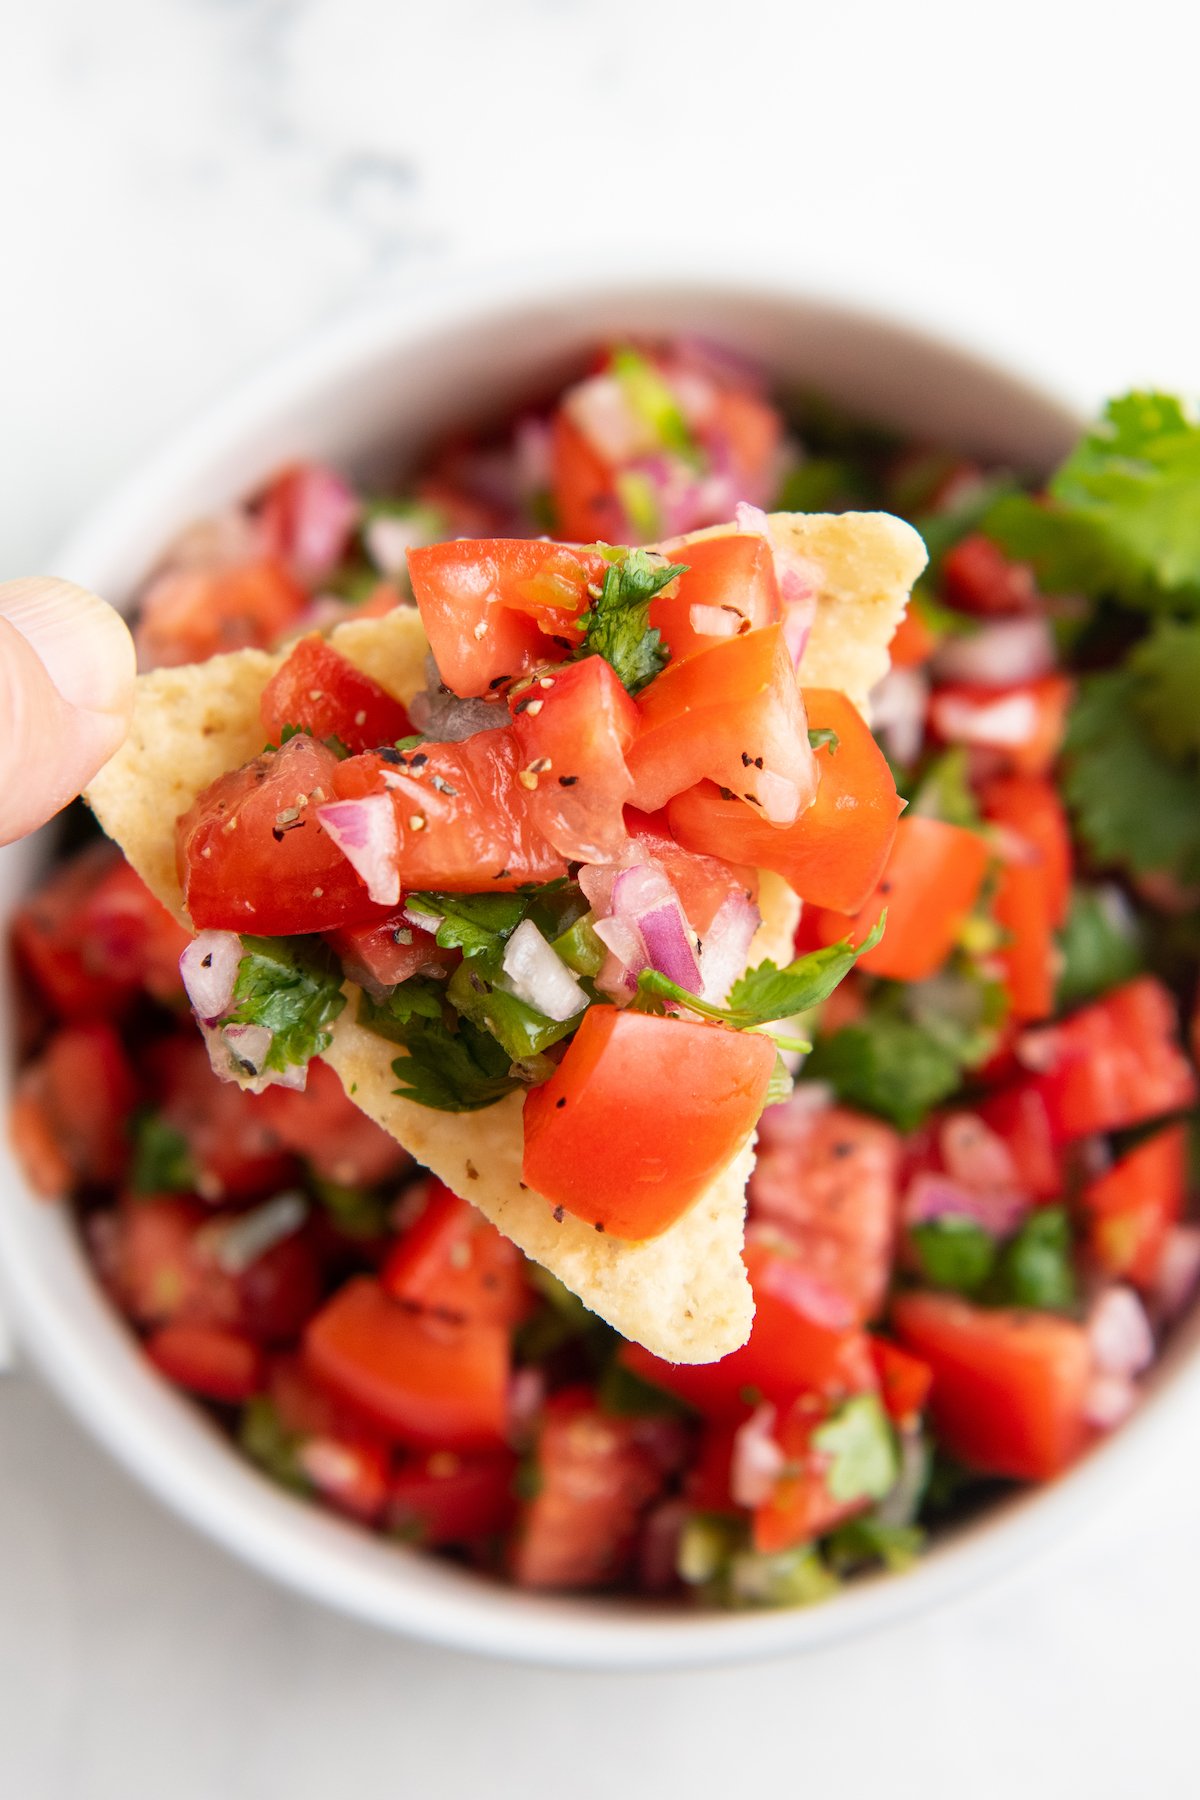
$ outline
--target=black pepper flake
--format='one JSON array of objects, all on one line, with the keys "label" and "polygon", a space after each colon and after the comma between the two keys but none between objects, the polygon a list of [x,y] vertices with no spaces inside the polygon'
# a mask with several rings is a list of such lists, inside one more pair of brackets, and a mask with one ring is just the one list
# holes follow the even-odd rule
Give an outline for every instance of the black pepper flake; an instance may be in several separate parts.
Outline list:
[{"label": "black pepper flake", "polygon": [[518,1184],[520,1191],[528,1191],[528,1185],[521,1180]]},{"label": "black pepper flake", "polygon": [[414,769],[422,768],[429,760],[428,755],[421,750],[412,756],[409,766]]},{"label": "black pepper flake", "polygon": [[564,788],[569,788],[578,783],[579,777],[574,775],[558,776],[558,784]]},{"label": "black pepper flake", "polygon": [[892,891],[893,883],[889,880],[883,880],[880,884],[880,893],[887,896]]},{"label": "black pepper flake", "polygon": [[497,690],[506,684],[511,678],[505,674],[501,674],[491,679],[489,686],[492,690]]},{"label": "black pepper flake", "polygon": [[727,787],[723,786],[719,786],[718,791],[721,798],[726,801],[732,801],[735,797],[733,791]]},{"label": "black pepper flake", "polygon": [[741,753],[741,760],[744,767],[749,767],[753,766],[753,760],[746,750]]},{"label": "black pepper flake", "polygon": [[761,808],[762,803],[754,794],[746,793],[743,797],[746,802]]},{"label": "black pepper flake", "polygon": [[597,1221],[594,1226],[595,1231],[598,1233],[603,1234],[605,1229],[603,1222]]},{"label": "black pepper flake", "polygon": [[845,1141],[838,1141],[832,1147],[832,1154],[837,1158],[844,1158],[854,1154],[854,1148],[852,1143]]},{"label": "black pepper flake", "polygon": [[209,953],[201,959],[201,967],[207,969],[212,967],[212,953]]},{"label": "black pepper flake", "polygon": [[763,770],[764,766],[764,760],[762,756],[759,756],[754,759],[754,765],[758,770]]},{"label": "black pepper flake", "polygon": [[380,747],[376,752],[384,762],[395,765],[401,764],[403,760],[401,752],[392,745]]},{"label": "black pepper flake", "polygon": [[474,1180],[478,1179],[478,1172],[472,1161],[467,1161],[465,1165],[465,1172],[468,1179]]},{"label": "black pepper flake", "polygon": [[552,1216],[557,1223],[562,1223],[565,1216],[565,1210],[563,1206],[559,1205],[554,1208]]},{"label": "black pepper flake", "polygon": [[555,1104],[557,1109],[561,1109],[565,1107],[567,1103],[565,1095],[559,1098],[558,1098]]},{"label": "black pepper flake", "polygon": [[523,695],[511,708],[514,717],[524,712],[538,696],[532,690]]},{"label": "black pepper flake", "polygon": [[509,867],[503,867],[495,873],[492,879],[497,881],[509,878],[511,874]]}]

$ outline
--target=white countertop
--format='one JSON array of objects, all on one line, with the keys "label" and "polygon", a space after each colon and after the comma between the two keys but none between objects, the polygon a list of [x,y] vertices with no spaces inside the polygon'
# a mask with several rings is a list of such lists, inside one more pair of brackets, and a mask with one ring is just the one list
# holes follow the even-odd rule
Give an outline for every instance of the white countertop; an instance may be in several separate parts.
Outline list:
[{"label": "white countertop", "polygon": [[[1046,371],[1085,403],[1138,380],[1200,391],[1194,75],[1200,30],[1159,0],[1122,13],[1013,0],[1003,9],[937,3],[675,5],[644,0],[392,0],[40,0],[3,18],[0,217],[0,573],[31,572],[99,493],[213,394],[324,319],[447,264],[635,244],[777,259],[820,284],[935,318]],[[1173,1796],[1194,1793],[1200,1423],[1076,1539],[986,1593],[868,1642],[769,1666],[683,1677],[595,1678],[500,1667],[383,1638],[275,1591],[164,1514],[79,1434],[31,1374],[0,1383],[0,1793],[15,1800],[319,1800],[329,1796],[648,1796],[807,1791],[823,1800]]]}]

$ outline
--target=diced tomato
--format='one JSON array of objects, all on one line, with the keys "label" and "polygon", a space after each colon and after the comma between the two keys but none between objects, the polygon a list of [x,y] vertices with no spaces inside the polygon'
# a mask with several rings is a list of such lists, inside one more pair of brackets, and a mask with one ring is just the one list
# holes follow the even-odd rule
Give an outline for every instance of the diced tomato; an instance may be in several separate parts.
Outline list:
[{"label": "diced tomato", "polygon": [[144,1347],[149,1360],[173,1383],[213,1401],[235,1403],[248,1399],[261,1389],[267,1371],[262,1351],[251,1340],[236,1332],[212,1326],[182,1323],[165,1325],[152,1332]]},{"label": "diced tomato", "polygon": [[519,1586],[550,1589],[593,1588],[614,1584],[629,1570],[641,1515],[663,1487],[663,1470],[654,1455],[638,1441],[638,1420],[610,1416],[597,1405],[587,1389],[569,1389],[554,1396],[546,1406],[537,1446],[538,1490],[521,1517],[513,1550],[512,1573]]},{"label": "diced tomato", "polygon": [[378,1524],[387,1505],[391,1482],[393,1454],[386,1442],[363,1440],[349,1441],[314,1436],[297,1446],[296,1459],[300,1470],[323,1500],[340,1512],[367,1524]]},{"label": "diced tomato", "polygon": [[111,1025],[99,1019],[64,1026],[56,1032],[40,1057],[25,1067],[18,1079],[12,1121],[13,1141],[34,1188],[50,1197],[63,1193],[62,1176],[67,1175],[67,1185],[111,1183],[120,1179],[128,1162],[128,1121],[138,1097],[138,1087],[121,1042]]},{"label": "diced tomato", "polygon": [[19,961],[30,972],[38,990],[60,1016],[71,1019],[113,1014],[123,1010],[143,987],[167,1003],[183,993],[177,962],[190,939],[188,934],[155,899],[113,844],[92,844],[57,869],[19,909],[13,921],[13,941]]},{"label": "diced tomato", "polygon": [[411,734],[411,723],[404,705],[338,653],[317,632],[301,638],[266,685],[260,699],[260,712],[268,740],[279,743],[287,726],[302,728],[319,740],[336,736],[352,754],[390,744]]},{"label": "diced tomato", "polygon": [[412,549],[408,559],[413,591],[441,678],[454,693],[464,697],[482,697],[541,664],[556,661],[583,638],[579,620],[590,605],[589,586],[602,581],[607,564],[598,550],[569,548],[545,540],[467,539]]},{"label": "diced tomato", "polygon": [[555,413],[552,428],[552,492],[557,531],[561,537],[582,542],[626,543],[631,539],[630,523],[616,493],[613,472],[562,409]]},{"label": "diced tomato", "polygon": [[512,699],[514,727],[521,754],[521,780],[527,791],[526,809],[534,826],[558,853],[571,861],[598,862],[619,861],[629,842],[621,811],[634,787],[624,758],[638,730],[638,709],[612,668],[602,657],[590,656],[542,679]]},{"label": "diced tomato", "polygon": [[518,778],[523,763],[516,733],[509,728],[482,732],[460,743],[424,744],[396,765],[370,753],[338,764],[331,779],[337,798],[350,799],[381,792],[391,794],[396,820],[401,888],[461,892],[506,891],[529,882],[544,883],[566,874],[566,863],[539,834],[528,812],[529,791]]},{"label": "diced tomato", "polygon": [[1094,1367],[1085,1328],[1060,1317],[1034,1311],[979,1308],[951,1295],[912,1291],[896,1298],[892,1321],[902,1344],[932,1368],[931,1414],[938,1437],[950,1454],[982,1472],[1024,1480],[1048,1479],[1064,1470],[1085,1447],[1091,1434],[1085,1416],[1086,1395]]},{"label": "diced tomato", "polygon": [[1058,1023],[1026,1035],[1023,1061],[1046,1070],[1038,1080],[1056,1142],[1122,1129],[1189,1107],[1197,1097],[1196,1076],[1180,1049],[1175,1003],[1166,987],[1148,975],[1128,983]]},{"label": "diced tomato", "polygon": [[1062,745],[1073,685],[1067,677],[1051,675],[1024,684],[1001,688],[962,684],[942,686],[932,694],[929,711],[930,728],[944,742],[991,753],[1005,768],[1027,776],[1044,776],[1052,766]]},{"label": "diced tomato", "polygon": [[395,1471],[389,1485],[386,1522],[388,1531],[428,1548],[475,1543],[506,1532],[516,1512],[515,1484],[517,1459],[509,1451],[469,1454],[443,1450],[403,1460]]},{"label": "diced tomato", "polygon": [[203,1041],[190,1033],[154,1047],[153,1072],[160,1096],[162,1120],[184,1138],[194,1170],[196,1192],[205,1200],[216,1201],[248,1199],[283,1188],[295,1177],[295,1165],[273,1126],[270,1107],[261,1105],[265,1096],[250,1095],[232,1083],[223,1082],[213,1073]]},{"label": "diced tomato", "polygon": [[303,1092],[272,1085],[259,1097],[257,1110],[284,1147],[304,1157],[310,1169],[320,1178],[345,1187],[374,1186],[385,1181],[398,1180],[413,1166],[408,1152],[353,1104],[333,1070],[317,1058],[309,1064],[307,1085]]},{"label": "diced tomato", "polygon": [[808,741],[806,715],[781,625],[773,625],[736,636],[667,668],[639,697],[640,731],[627,756],[639,809],[650,812],[707,778],[739,795],[774,824],[788,825],[811,804],[817,785],[816,765]]},{"label": "diced tomato", "polygon": [[524,1180],[549,1201],[616,1237],[640,1240],[660,1235],[692,1204],[748,1137],[762,1109],[777,1053],[771,1040],[758,1034],[606,1007],[589,1009],[550,1080],[527,1093],[524,1110]]},{"label": "diced tomato", "polygon": [[849,1305],[836,1306],[836,1297],[811,1276],[803,1260],[787,1242],[759,1231],[749,1235],[744,1256],[755,1299],[755,1318],[747,1344],[713,1364],[671,1365],[634,1342],[622,1346],[618,1360],[635,1374],[692,1405],[710,1419],[736,1419],[746,1416],[761,1399],[785,1408],[801,1393],[816,1393],[833,1399],[874,1389],[877,1383],[868,1336],[855,1325]]},{"label": "diced tomato", "polygon": [[251,647],[272,649],[299,618],[308,603],[305,591],[278,560],[263,560],[217,568],[175,567],[155,578],[141,600],[135,635],[140,660],[145,667],[176,666]]},{"label": "diced tomato", "polygon": [[462,1449],[502,1443],[507,1420],[508,1332],[501,1326],[452,1322],[400,1306],[370,1277],[358,1277],[339,1289],[310,1323],[305,1333],[304,1352],[308,1367],[320,1382],[398,1441],[420,1449]]},{"label": "diced tomato", "polygon": [[986,817],[1024,839],[1040,853],[1049,899],[1051,922],[1056,929],[1064,922],[1069,904],[1072,864],[1072,855],[1069,826],[1062,802],[1054,786],[1043,778],[1030,775],[1014,775],[994,778],[983,786],[979,797]]},{"label": "diced tomato", "polygon": [[454,1319],[512,1327],[529,1315],[532,1297],[525,1275],[525,1262],[518,1248],[473,1207],[431,1176],[424,1211],[398,1238],[382,1271],[382,1284],[399,1302]]},{"label": "diced tomato", "polygon": [[903,1350],[886,1338],[872,1336],[871,1349],[879,1380],[880,1396],[889,1415],[898,1426],[910,1426],[915,1423],[926,1405],[933,1377],[931,1367],[921,1359]]},{"label": "diced tomato", "polygon": [[660,631],[673,665],[718,643],[720,634],[696,629],[691,610],[697,606],[724,613],[733,628],[726,636],[771,625],[780,617],[780,597],[771,545],[757,533],[732,533],[694,541],[671,553],[672,560],[687,564],[687,571],[652,600],[649,615],[650,625]]},{"label": "diced tomato", "polygon": [[975,1109],[986,1125],[1001,1138],[1016,1168],[1019,1189],[1036,1201],[1058,1200],[1063,1194],[1063,1174],[1060,1156],[1053,1137],[1046,1100],[1036,1080],[1022,1080],[990,1094],[976,1104]]},{"label": "diced tomato", "polygon": [[359,501],[335,470],[318,463],[296,463],[280,471],[272,480],[257,507],[257,521],[265,546],[305,585],[313,588],[326,580],[346,556],[362,510]]},{"label": "diced tomato", "polygon": [[865,1322],[879,1311],[888,1287],[896,1229],[901,1141],[897,1133],[881,1122],[836,1106],[818,1111],[786,1104],[768,1109],[761,1119],[757,1162],[749,1184],[749,1198],[754,1215],[768,1218],[786,1231],[810,1274],[842,1299],[858,1322]]},{"label": "diced tomato", "polygon": [[715,445],[719,442],[727,453],[738,481],[738,491],[757,501],[765,499],[764,491],[782,434],[782,419],[778,409],[763,399],[741,387],[722,386],[714,397],[711,416],[706,422],[703,435],[706,442]]},{"label": "diced tomato", "polygon": [[704,939],[723,904],[732,899],[756,900],[759,890],[757,867],[732,862],[721,855],[707,855],[682,847],[671,834],[666,813],[650,816],[627,807],[624,820],[631,837],[647,855],[662,866],[677,894],[688,922],[699,938]]},{"label": "diced tomato", "polygon": [[666,814],[677,840],[688,847],[774,869],[809,903],[849,914],[864,904],[879,881],[894,839],[901,806],[887,761],[852,702],[833,690],[805,689],[804,698],[809,728],[834,730],[839,740],[835,751],[828,743],[815,752],[819,783],[814,801],[787,828],[774,828],[736,797],[725,797],[713,782],[704,782],[669,801]]},{"label": "diced tomato", "polygon": [[434,934],[411,925],[400,911],[377,924],[345,927],[323,935],[337,955],[347,976],[360,984],[378,991],[395,987],[412,976],[430,970],[448,969],[459,961],[459,952],[438,948]]},{"label": "diced tomato", "polygon": [[[704,1420],[698,1450],[685,1478],[685,1493],[689,1502],[702,1512],[736,1514],[737,1508],[732,1496],[732,1462],[736,1435],[743,1419],[736,1414],[732,1417]],[[748,1414],[750,1407],[741,1407],[741,1415]]]},{"label": "diced tomato", "polygon": [[943,589],[949,602],[964,611],[988,617],[1005,616],[1033,611],[1040,601],[1032,571],[1027,565],[1010,561],[996,545],[980,534],[970,534],[950,549],[943,559],[941,572]]},{"label": "diced tomato", "polygon": [[894,843],[875,892],[851,920],[833,911],[821,910],[811,922],[820,942],[829,946],[846,936],[861,944],[886,908],[887,920],[882,942],[858,960],[860,970],[899,980],[923,981],[937,972],[950,954],[959,932],[977,900],[989,862],[989,848],[979,833],[922,815],[906,815],[898,823]]},{"label": "diced tomato", "polygon": [[754,1548],[762,1554],[774,1554],[815,1538],[872,1504],[867,1496],[848,1503],[834,1498],[827,1484],[828,1457],[813,1444],[813,1434],[827,1419],[830,1407],[806,1397],[793,1403],[780,1420],[774,1435],[786,1458],[785,1470],[770,1497],[753,1509],[751,1534]]},{"label": "diced tomato", "polygon": [[353,765],[340,763],[334,751],[308,735],[298,735],[278,749],[224,775],[204,790],[176,824],[176,863],[187,909],[196,926],[272,935],[317,932],[378,919],[385,911],[370,901],[365,885],[314,815],[320,804],[336,797],[335,773]]},{"label": "diced tomato", "polygon": [[889,653],[893,668],[916,668],[927,662],[940,642],[939,634],[934,631],[919,610],[910,602],[890,642]]},{"label": "diced tomato", "polygon": [[1047,1018],[1054,1010],[1055,961],[1051,892],[1040,854],[1034,847],[1018,843],[1003,849],[992,906],[994,919],[1006,938],[998,951],[1010,1013],[1015,1020],[1030,1021]]},{"label": "diced tomato", "polygon": [[1146,1293],[1154,1286],[1168,1232],[1182,1215],[1186,1182],[1187,1146],[1185,1127],[1173,1125],[1146,1138],[1083,1191],[1082,1207],[1087,1224],[1087,1246],[1100,1269],[1113,1278],[1128,1280]]}]

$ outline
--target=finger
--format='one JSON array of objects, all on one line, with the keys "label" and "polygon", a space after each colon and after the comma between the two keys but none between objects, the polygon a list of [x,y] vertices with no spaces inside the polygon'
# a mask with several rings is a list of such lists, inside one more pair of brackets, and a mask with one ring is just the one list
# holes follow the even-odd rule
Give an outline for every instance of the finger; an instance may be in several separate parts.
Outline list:
[{"label": "finger", "polygon": [[0,583],[0,845],[13,840],[44,822],[75,796],[124,739],[132,707],[136,657],[128,630],[115,611],[89,592],[63,580],[38,578]]}]

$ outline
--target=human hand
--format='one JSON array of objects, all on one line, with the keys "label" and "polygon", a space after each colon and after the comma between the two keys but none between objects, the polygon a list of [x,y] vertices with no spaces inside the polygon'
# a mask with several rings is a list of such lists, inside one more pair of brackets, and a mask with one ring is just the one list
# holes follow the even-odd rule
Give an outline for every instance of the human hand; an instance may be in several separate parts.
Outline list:
[{"label": "human hand", "polygon": [[61,579],[32,578],[0,583],[0,845],[13,841],[46,821],[77,794],[122,742],[128,726],[134,694],[135,650],[126,625],[112,608],[89,592]]}]

